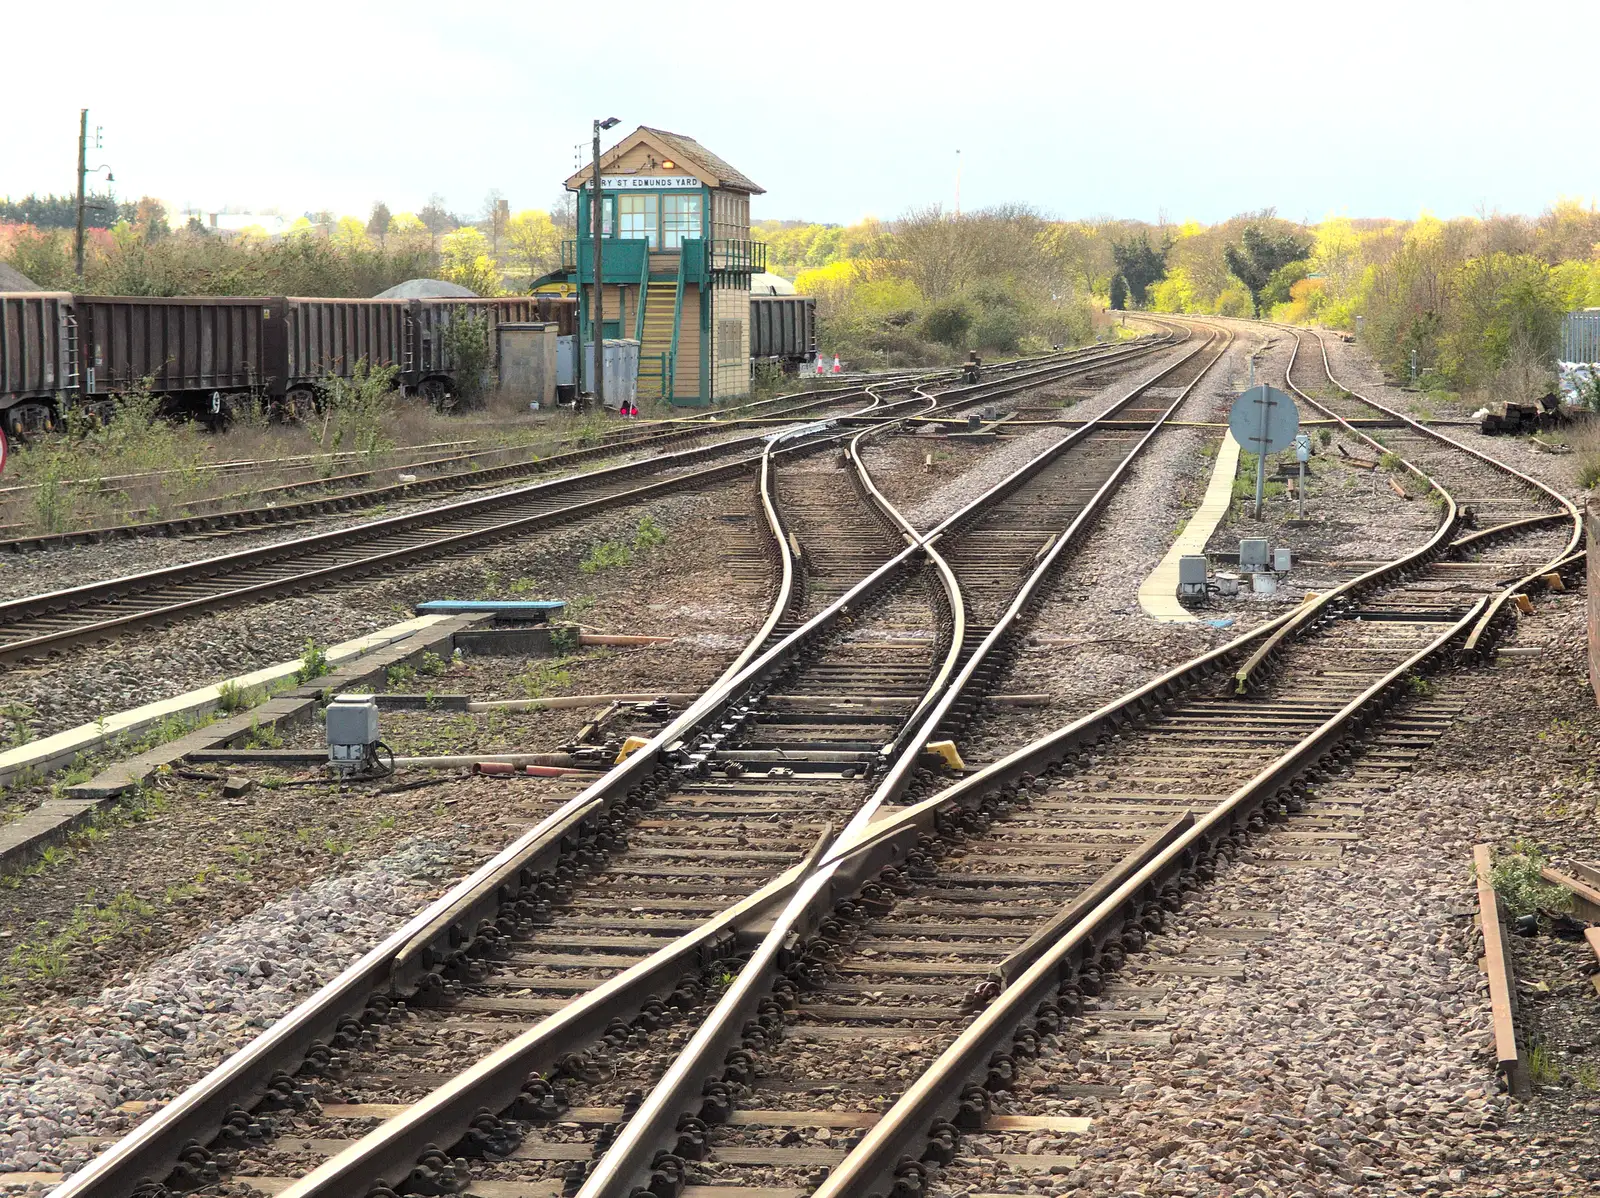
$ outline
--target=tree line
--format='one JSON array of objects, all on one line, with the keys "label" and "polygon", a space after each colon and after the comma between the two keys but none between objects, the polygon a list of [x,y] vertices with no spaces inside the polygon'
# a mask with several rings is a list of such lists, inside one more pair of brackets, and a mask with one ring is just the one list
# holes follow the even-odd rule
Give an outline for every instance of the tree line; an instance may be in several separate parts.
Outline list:
[{"label": "tree line", "polygon": [[365,298],[413,277],[440,277],[487,296],[527,290],[536,279],[559,266],[561,240],[572,235],[573,205],[568,195],[550,210],[513,210],[498,192],[489,193],[478,218],[451,215],[438,195],[417,211],[394,213],[385,201],[375,201],[365,218],[324,211],[303,215],[279,238],[258,227],[219,234],[195,216],[175,224],[159,201],[149,197],[108,205],[108,215],[89,224],[83,283],[79,285],[74,268],[75,197],[45,196],[0,203],[0,222],[19,226],[0,238],[0,258],[45,289],[133,295],[309,294]]},{"label": "tree line", "polygon": [[1209,225],[1100,219],[1059,222],[1020,205],[954,216],[935,209],[916,210],[895,221],[833,226],[788,222],[760,222],[753,233],[767,242],[770,269],[795,278],[798,289],[816,295],[826,345],[858,358],[902,365],[973,347],[1007,353],[1083,336],[1100,309],[1140,308],[1164,312],[1265,318],[1288,323],[1316,323],[1356,333],[1388,371],[1421,384],[1516,399],[1549,386],[1563,312],[1600,304],[1600,210],[1565,199],[1534,218],[1493,214],[1445,221],[1426,215],[1415,220],[1329,218],[1314,225],[1284,220],[1267,208]]}]

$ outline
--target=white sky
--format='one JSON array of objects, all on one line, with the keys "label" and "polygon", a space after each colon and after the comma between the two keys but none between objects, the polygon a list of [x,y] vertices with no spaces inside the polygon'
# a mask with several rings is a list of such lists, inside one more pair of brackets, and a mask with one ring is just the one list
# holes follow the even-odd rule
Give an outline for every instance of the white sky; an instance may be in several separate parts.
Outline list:
[{"label": "white sky", "polygon": [[514,208],[550,206],[595,115],[622,118],[612,138],[645,123],[695,136],[765,187],[754,215],[843,222],[954,200],[956,149],[962,150],[962,208],[1021,199],[1053,215],[1215,220],[1269,205],[1286,217],[1457,215],[1484,209],[1535,213],[1559,197],[1600,193],[1600,167],[1593,152],[1593,49],[1600,34],[1600,5],[1592,1],[1344,0],[1311,8],[1301,0],[928,3],[816,0],[805,3],[493,3],[469,6],[340,0],[260,5],[76,2],[67,25],[61,7],[8,1],[0,9],[0,59],[11,103],[0,127],[0,195],[72,189],[79,107],[104,129],[103,150],[123,199],[150,193],[173,203],[366,214],[375,198],[414,211],[436,190],[457,214],[476,214],[489,188],[500,188]]}]

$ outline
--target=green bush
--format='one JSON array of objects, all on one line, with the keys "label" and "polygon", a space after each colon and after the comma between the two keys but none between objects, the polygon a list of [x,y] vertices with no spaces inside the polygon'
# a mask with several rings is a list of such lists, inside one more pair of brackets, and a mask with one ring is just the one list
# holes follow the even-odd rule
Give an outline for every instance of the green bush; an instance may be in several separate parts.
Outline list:
[{"label": "green bush", "polygon": [[482,400],[485,387],[485,375],[491,359],[488,317],[468,315],[458,315],[445,326],[442,338],[447,359],[451,364],[455,380],[455,403],[457,407],[475,406]]},{"label": "green bush", "polygon": [[958,299],[935,304],[926,311],[921,320],[921,335],[928,340],[959,350],[965,349],[968,341],[968,334],[973,324],[972,312],[965,300]]}]

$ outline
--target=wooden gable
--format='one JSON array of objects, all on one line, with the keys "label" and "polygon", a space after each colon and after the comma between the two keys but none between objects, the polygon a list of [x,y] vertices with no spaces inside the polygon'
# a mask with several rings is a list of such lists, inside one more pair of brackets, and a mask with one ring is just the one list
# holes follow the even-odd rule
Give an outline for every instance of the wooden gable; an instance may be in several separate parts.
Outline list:
[{"label": "wooden gable", "polygon": [[[752,193],[760,193],[764,190],[690,137],[642,126],[600,156],[601,175],[688,175],[710,188],[725,188]],[[587,164],[567,179],[565,185],[568,190],[577,190],[589,185],[592,172]]]}]

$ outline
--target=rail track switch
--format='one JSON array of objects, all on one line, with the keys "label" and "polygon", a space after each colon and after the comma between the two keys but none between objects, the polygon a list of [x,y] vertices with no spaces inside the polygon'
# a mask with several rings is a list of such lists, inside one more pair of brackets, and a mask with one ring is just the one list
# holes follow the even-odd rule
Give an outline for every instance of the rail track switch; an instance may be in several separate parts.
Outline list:
[{"label": "rail track switch", "polygon": [[365,768],[375,758],[379,739],[379,722],[377,704],[371,694],[337,695],[324,710],[329,768],[342,771],[353,771]]},{"label": "rail track switch", "polygon": [[624,742],[614,762],[618,765],[634,752],[643,747],[649,743],[646,738],[631,736]]}]

